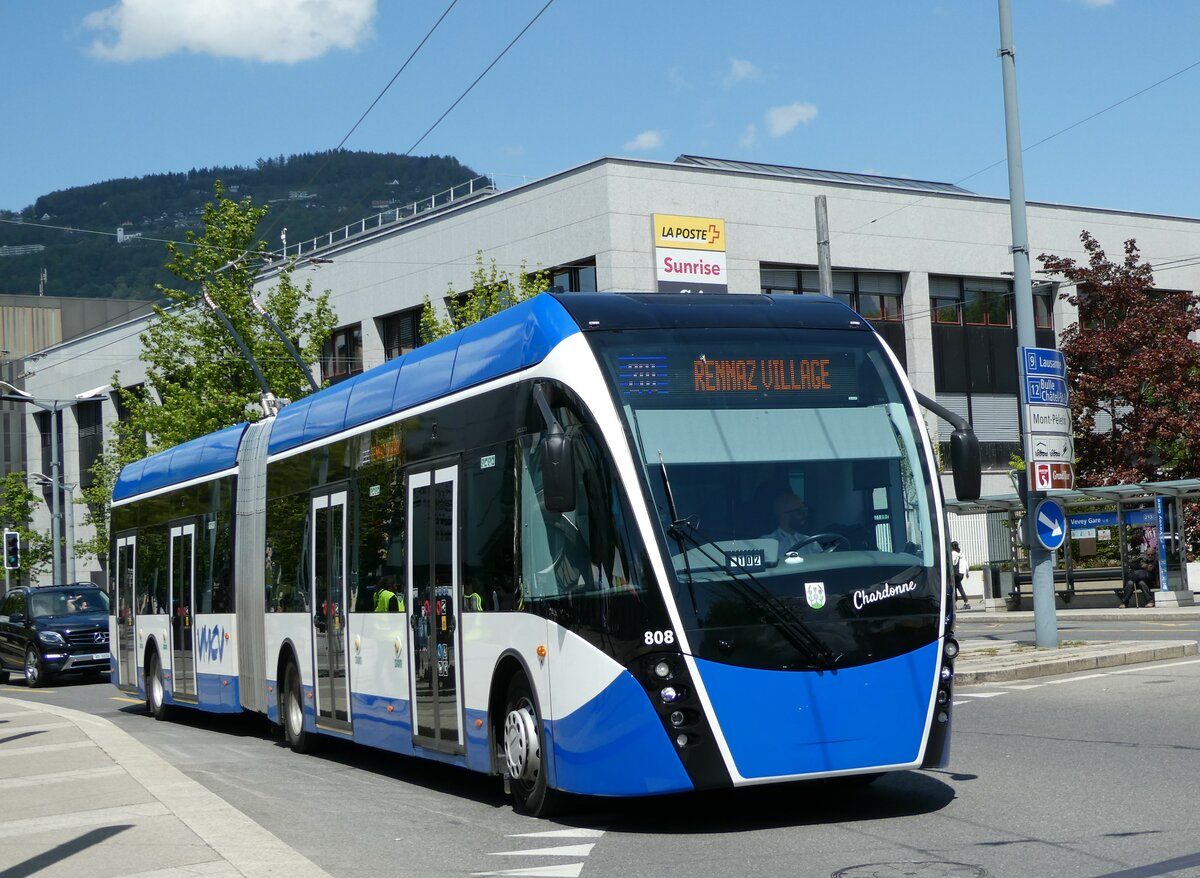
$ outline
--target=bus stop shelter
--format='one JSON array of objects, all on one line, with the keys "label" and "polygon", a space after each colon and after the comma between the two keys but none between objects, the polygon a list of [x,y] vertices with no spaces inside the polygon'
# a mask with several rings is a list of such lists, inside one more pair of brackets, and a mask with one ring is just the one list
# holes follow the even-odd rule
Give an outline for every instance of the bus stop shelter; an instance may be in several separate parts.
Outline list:
[{"label": "bus stop shelter", "polygon": [[[1157,606],[1189,606],[1195,604],[1188,576],[1188,552],[1183,507],[1186,501],[1200,501],[1200,478],[1056,490],[1045,492],[1065,509],[1068,524],[1067,545],[1074,550],[1056,552],[1055,591],[1066,605],[1090,583],[1121,586],[1133,552],[1145,552],[1155,557],[1158,574],[1154,595]],[[983,560],[985,606],[999,601],[1020,604],[1022,585],[1031,581],[1023,522],[1027,510],[1016,492],[969,501],[949,500],[946,508],[959,519],[951,529],[968,535],[973,557]],[[1120,553],[1106,565],[1087,565],[1087,558],[1096,555],[1100,543],[1115,540]]]}]

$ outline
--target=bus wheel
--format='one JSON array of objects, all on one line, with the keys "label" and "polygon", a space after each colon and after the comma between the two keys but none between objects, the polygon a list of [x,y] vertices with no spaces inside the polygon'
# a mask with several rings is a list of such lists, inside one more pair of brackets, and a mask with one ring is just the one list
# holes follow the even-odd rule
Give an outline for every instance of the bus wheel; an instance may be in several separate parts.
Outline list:
[{"label": "bus wheel", "polygon": [[148,712],[157,720],[161,721],[167,718],[168,708],[165,702],[165,689],[161,662],[156,652],[152,652],[148,658],[145,673],[146,701]]},{"label": "bus wheel", "polygon": [[302,686],[299,671],[294,663],[289,662],[285,672],[284,685],[280,693],[280,717],[286,743],[294,752],[301,753],[309,752],[312,746],[312,735],[305,729]]},{"label": "bus wheel", "polygon": [[541,723],[528,681],[523,674],[517,673],[510,682],[507,693],[503,734],[503,750],[515,812],[537,817],[549,817],[558,807],[558,794],[549,788],[545,770]]}]

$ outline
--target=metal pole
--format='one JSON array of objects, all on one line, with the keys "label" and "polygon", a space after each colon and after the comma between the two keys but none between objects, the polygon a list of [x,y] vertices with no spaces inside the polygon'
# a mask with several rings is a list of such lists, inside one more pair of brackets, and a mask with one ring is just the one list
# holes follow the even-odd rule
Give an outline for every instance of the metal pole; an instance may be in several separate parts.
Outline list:
[{"label": "metal pole", "polygon": [[60,487],[62,483],[58,441],[58,418],[59,406],[56,401],[51,406],[40,406],[49,412],[51,421],[51,466],[52,500],[51,540],[53,549],[52,562],[52,575],[54,583],[62,583],[61,573],[62,569],[60,558],[60,544],[61,508]]},{"label": "metal pole", "polygon": [[818,262],[819,288],[821,295],[832,296],[832,278],[829,233],[826,195],[817,195],[815,201]]},{"label": "metal pole", "polygon": [[[1013,242],[1014,294],[1018,347],[1036,347],[1023,172],[1010,1],[998,0],[1001,46],[999,51],[1002,66],[1012,233]],[[1034,514],[1038,504],[1045,496],[1044,492],[1033,490],[1031,484],[1027,499],[1025,522],[1032,574],[1032,589],[1034,601],[1036,645],[1041,648],[1059,647],[1053,578],[1054,554],[1041,547],[1037,538]],[[1028,417],[1022,420],[1022,435],[1027,477],[1030,472],[1031,448]]]},{"label": "metal pole", "polygon": [[72,583],[76,582],[76,570],[73,505],[73,492],[75,485],[71,484],[63,484],[67,500],[65,529],[66,537],[66,562],[68,579]]}]

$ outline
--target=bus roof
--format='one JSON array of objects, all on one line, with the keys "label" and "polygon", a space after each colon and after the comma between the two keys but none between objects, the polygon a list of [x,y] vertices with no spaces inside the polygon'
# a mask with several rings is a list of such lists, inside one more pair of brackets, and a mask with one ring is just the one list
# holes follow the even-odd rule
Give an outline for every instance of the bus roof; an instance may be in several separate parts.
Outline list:
[{"label": "bus roof", "polygon": [[[436,398],[526,368],[541,361],[562,340],[580,331],[718,326],[727,327],[771,326],[869,329],[868,323],[839,301],[823,296],[771,296],[752,294],[671,294],[558,293],[537,296],[498,314],[284,407],[272,424],[268,454],[277,454]],[[114,486],[113,501],[119,501],[234,468],[246,424],[240,424],[182,444],[124,467]]]},{"label": "bus roof", "polygon": [[750,328],[765,327],[851,329],[869,330],[868,322],[836,298],[814,295],[771,295],[732,293],[702,294],[653,293],[572,293],[554,295],[584,332],[611,329],[652,329],[722,327]]}]

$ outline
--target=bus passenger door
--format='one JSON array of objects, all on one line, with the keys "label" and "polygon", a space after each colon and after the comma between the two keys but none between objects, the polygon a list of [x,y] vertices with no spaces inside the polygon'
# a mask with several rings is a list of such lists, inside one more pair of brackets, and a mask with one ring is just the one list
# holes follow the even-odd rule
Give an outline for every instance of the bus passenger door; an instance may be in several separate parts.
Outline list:
[{"label": "bus passenger door", "polygon": [[136,536],[130,535],[116,539],[115,580],[115,621],[113,651],[117,664],[117,684],[122,689],[136,692],[138,687],[138,667],[135,623],[137,602],[135,587],[136,579]]},{"label": "bus passenger door", "polygon": [[406,603],[413,632],[409,665],[412,700],[412,724],[414,740],[418,745],[449,752],[463,752],[464,746],[458,660],[459,582],[457,507],[457,465],[410,474],[408,480],[408,599]]},{"label": "bus passenger door", "polygon": [[347,626],[346,491],[313,497],[311,507],[312,519],[310,555],[312,559],[312,632],[315,669],[316,718],[319,725],[347,730],[350,721]]},{"label": "bus passenger door", "polygon": [[170,527],[169,573],[170,579],[170,619],[172,658],[172,698],[196,699],[196,687],[193,634],[194,581],[195,561],[195,523]]}]

